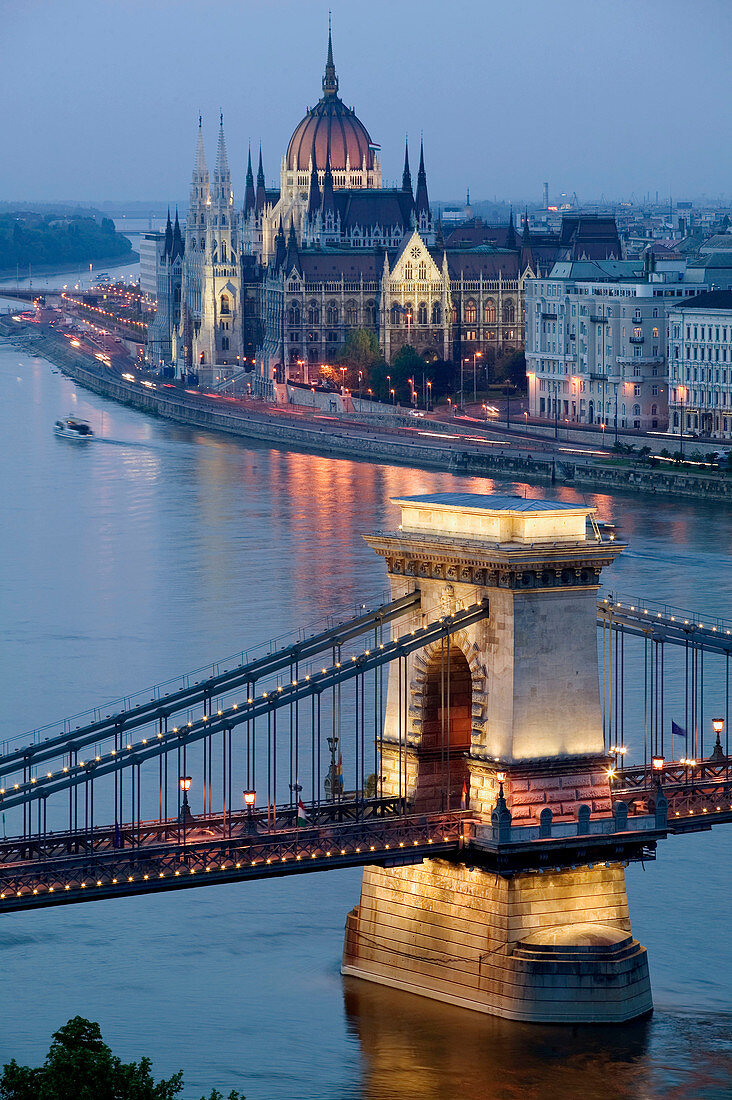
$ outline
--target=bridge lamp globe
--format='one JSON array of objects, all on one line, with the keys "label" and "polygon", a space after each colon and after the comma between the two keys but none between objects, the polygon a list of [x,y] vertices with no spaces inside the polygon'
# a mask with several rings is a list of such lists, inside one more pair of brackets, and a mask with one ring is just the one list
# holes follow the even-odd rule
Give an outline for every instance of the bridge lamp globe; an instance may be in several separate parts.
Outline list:
[{"label": "bridge lamp globe", "polygon": [[243,791],[243,797],[245,805],[250,812],[251,812],[255,802],[256,793],[254,789],[248,789]]},{"label": "bridge lamp globe", "polygon": [[724,718],[712,718],[712,726],[713,730],[718,738],[724,730]]},{"label": "bridge lamp globe", "polygon": [[180,789],[186,794],[190,790],[192,781],[190,776],[182,776],[179,781],[180,785]]},{"label": "bridge lamp globe", "polygon": [[659,773],[663,771],[665,762],[665,757],[658,755],[654,755],[652,758],[652,767],[655,772]]}]

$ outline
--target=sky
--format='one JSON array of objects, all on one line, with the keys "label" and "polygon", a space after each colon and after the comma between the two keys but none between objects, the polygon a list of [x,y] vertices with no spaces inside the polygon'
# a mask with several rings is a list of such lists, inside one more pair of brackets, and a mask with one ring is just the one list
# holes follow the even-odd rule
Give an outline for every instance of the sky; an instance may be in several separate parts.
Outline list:
[{"label": "sky", "polygon": [[435,200],[484,199],[539,202],[545,179],[553,196],[576,193],[580,201],[653,196],[687,198],[732,196],[732,0],[362,0],[63,0],[0,0],[2,39],[0,94],[4,117],[0,164],[0,200],[186,201],[190,179],[199,110],[203,116],[208,158],[214,164],[219,108],[223,109],[235,194],[242,197],[248,142],[256,154],[261,139],[268,186],[278,183],[280,162],[296,124],[319,97],[327,43],[328,11],[332,7],[334,55],[343,100],[353,107],[381,149],[384,183],[401,178],[405,134],[409,135],[414,173],[423,132],[430,197]]}]

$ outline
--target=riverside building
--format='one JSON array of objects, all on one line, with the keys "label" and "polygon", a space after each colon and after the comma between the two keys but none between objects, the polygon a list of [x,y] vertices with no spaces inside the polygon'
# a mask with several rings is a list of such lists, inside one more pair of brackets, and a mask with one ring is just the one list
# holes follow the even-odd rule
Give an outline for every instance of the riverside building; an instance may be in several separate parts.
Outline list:
[{"label": "riverside building", "polygon": [[668,383],[670,399],[670,431],[680,437],[684,434],[728,441],[732,439],[732,290],[719,290],[701,294],[669,310],[668,317]]},{"label": "riverside building", "polygon": [[668,422],[668,384],[666,376],[666,315],[669,307],[700,291],[700,283],[689,281],[684,260],[656,262],[650,253],[640,260],[584,260],[554,263],[550,276],[526,280],[526,354],[530,415],[562,421],[600,425],[608,429],[664,430]]}]

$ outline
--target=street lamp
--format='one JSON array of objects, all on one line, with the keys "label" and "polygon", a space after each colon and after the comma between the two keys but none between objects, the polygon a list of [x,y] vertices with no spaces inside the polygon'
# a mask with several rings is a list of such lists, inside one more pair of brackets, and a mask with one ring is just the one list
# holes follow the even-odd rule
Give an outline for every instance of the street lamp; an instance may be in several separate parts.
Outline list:
[{"label": "street lamp", "polygon": [[429,379],[427,382],[427,393],[428,397],[427,406],[427,411],[431,411],[432,405],[432,393],[431,395],[432,387],[432,383]]},{"label": "street lamp", "polygon": [[411,388],[411,404],[414,405],[415,403],[415,393],[414,382],[412,378],[408,378],[408,382]]},{"label": "street lamp", "polygon": [[389,396],[391,392],[391,377],[388,373],[387,376],[387,400]]},{"label": "street lamp", "polygon": [[191,787],[191,776],[184,775],[179,778],[179,783],[180,789],[183,793],[183,800],[179,815],[179,821],[183,826],[183,843],[185,848],[186,842],[186,831],[188,822],[193,819],[188,802],[188,793]]},{"label": "street lamp", "polygon": [[684,402],[687,390],[685,386],[682,385],[677,388],[677,394],[680,404],[681,411],[680,414],[680,451],[681,461],[683,461],[683,440],[684,418]]},{"label": "street lamp", "polygon": [[247,812],[248,830],[250,833],[254,831],[253,811],[256,795],[256,791],[253,789],[247,789],[243,791],[243,799]]},{"label": "street lamp", "polygon": [[474,403],[478,402],[477,401],[477,358],[482,358],[482,354],[479,350],[474,353],[473,360],[474,369],[473,374],[473,389]]},{"label": "street lamp", "polygon": [[722,748],[721,743],[721,735],[724,729],[725,722],[723,718],[712,718],[712,726],[713,730],[716,735],[716,740],[710,760],[718,762],[724,760],[727,754]]},{"label": "street lamp", "polygon": [[392,403],[394,406],[395,402],[395,389],[391,387],[390,392]]}]

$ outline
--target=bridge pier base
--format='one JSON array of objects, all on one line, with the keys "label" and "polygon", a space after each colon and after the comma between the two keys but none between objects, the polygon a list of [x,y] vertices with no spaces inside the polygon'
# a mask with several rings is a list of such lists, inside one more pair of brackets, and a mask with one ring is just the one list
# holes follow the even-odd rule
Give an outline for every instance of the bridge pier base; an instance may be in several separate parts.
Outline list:
[{"label": "bridge pier base", "polygon": [[538,1023],[621,1023],[651,1012],[652,1002],[646,950],[631,935],[623,866],[618,864],[506,876],[441,860],[429,860],[419,865],[385,868],[373,866],[364,870],[360,904],[347,916],[342,973],[503,1018]]}]

